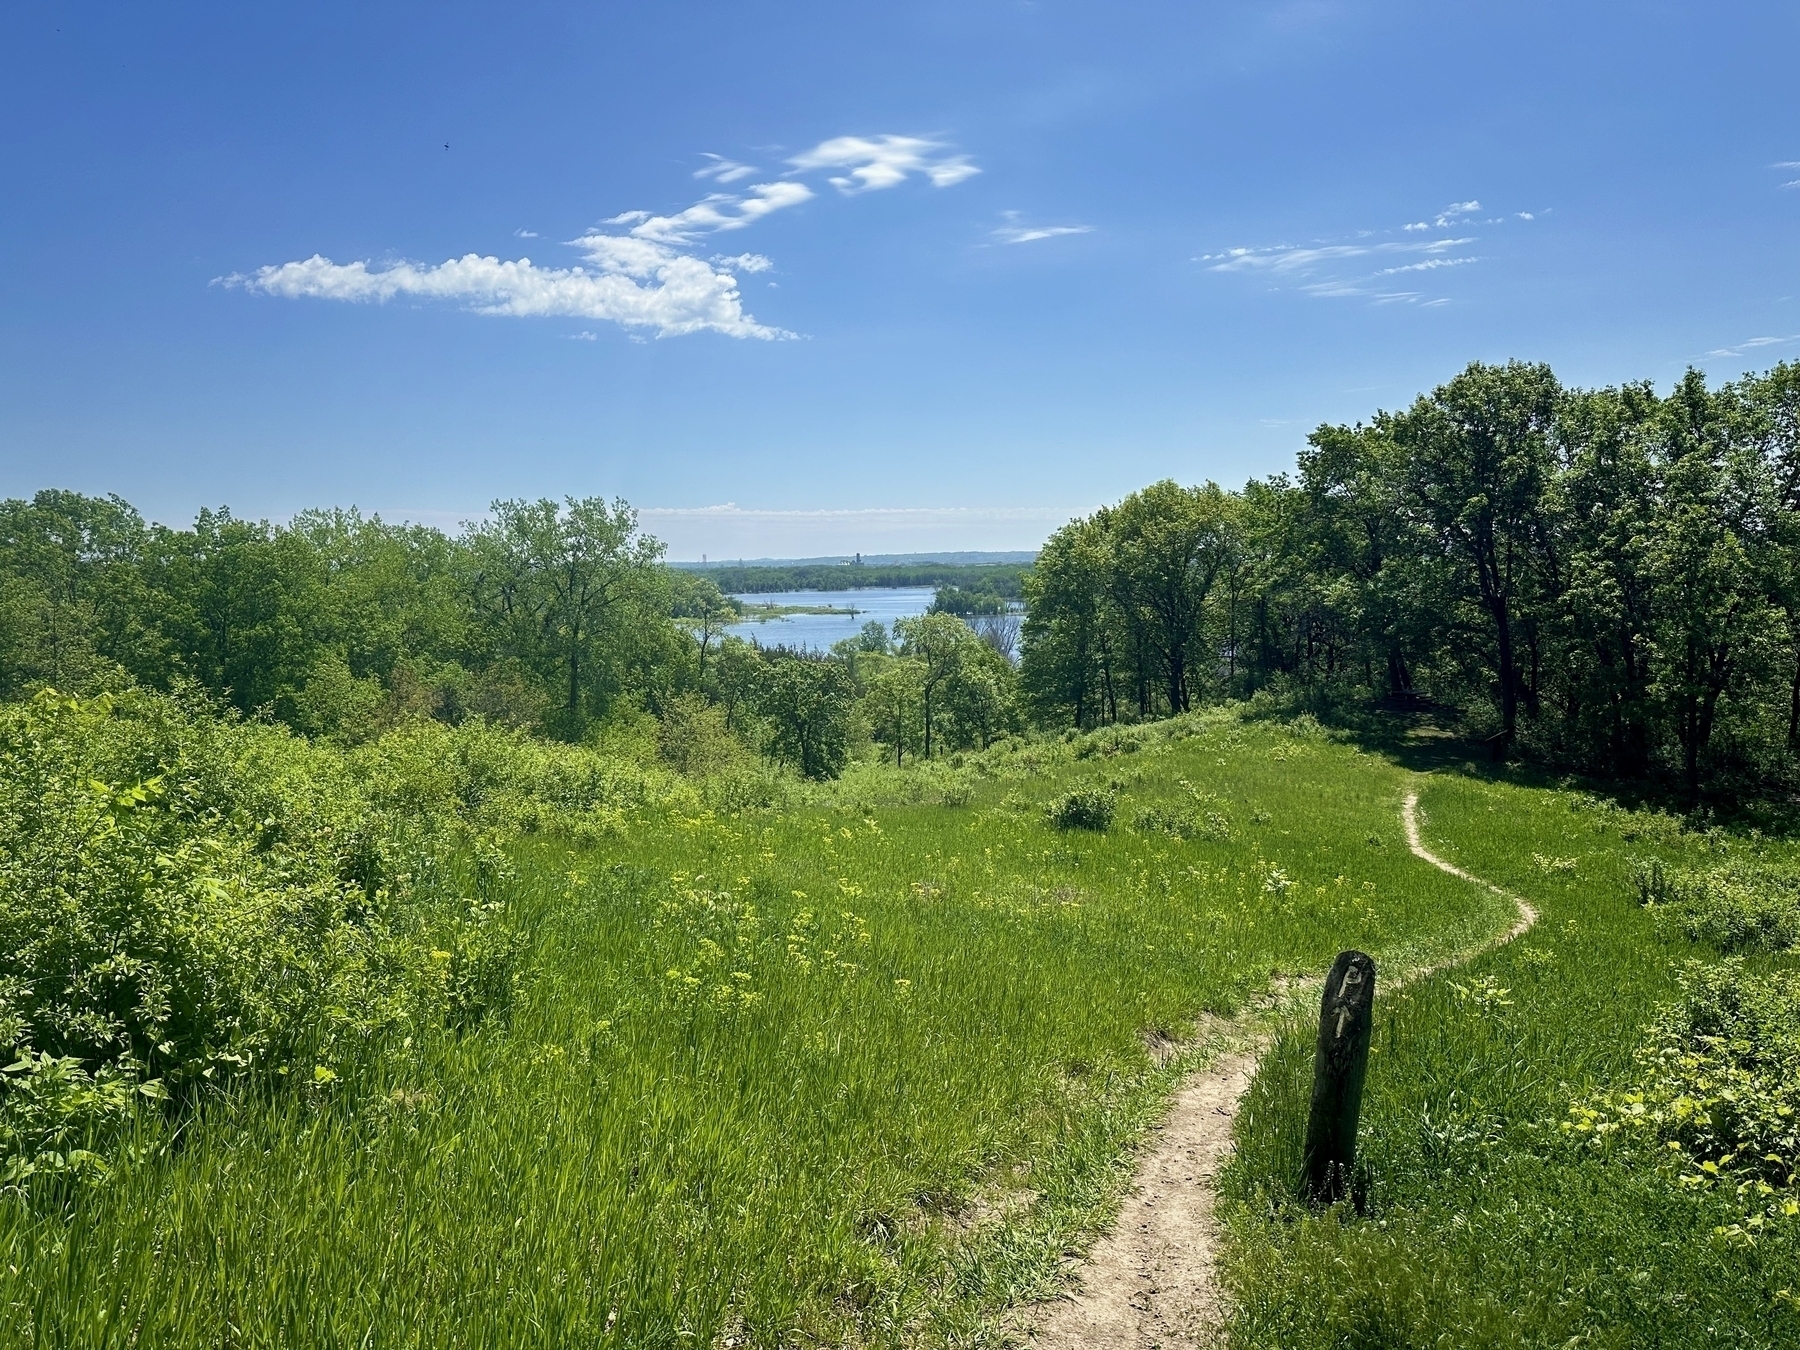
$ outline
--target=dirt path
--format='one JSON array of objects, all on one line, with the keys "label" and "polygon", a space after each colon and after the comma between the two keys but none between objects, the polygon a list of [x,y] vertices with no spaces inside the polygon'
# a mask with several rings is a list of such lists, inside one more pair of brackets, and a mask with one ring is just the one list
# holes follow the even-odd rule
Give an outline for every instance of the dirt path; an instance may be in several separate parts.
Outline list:
[{"label": "dirt path", "polygon": [[[1046,1350],[1181,1350],[1218,1344],[1224,1321],[1223,1295],[1215,1271],[1220,1234],[1214,1215],[1216,1179],[1229,1154],[1234,1116],[1272,1033],[1254,1027],[1264,1019],[1253,1013],[1234,1024],[1238,1036],[1176,1094],[1169,1115],[1155,1133],[1113,1230],[1096,1244],[1082,1270],[1079,1291],[1041,1309],[1036,1325],[1024,1328],[1034,1347]],[[1523,935],[1539,917],[1530,903],[1430,853],[1420,839],[1416,792],[1407,793],[1401,813],[1410,852],[1439,869],[1513,901],[1519,920],[1499,939],[1389,982],[1393,989]]]}]

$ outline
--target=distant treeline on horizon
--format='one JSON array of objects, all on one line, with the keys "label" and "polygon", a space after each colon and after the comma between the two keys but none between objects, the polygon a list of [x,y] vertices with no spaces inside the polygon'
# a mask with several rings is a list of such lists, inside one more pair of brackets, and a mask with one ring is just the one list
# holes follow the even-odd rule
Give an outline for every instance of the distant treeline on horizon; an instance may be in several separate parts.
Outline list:
[{"label": "distant treeline on horizon", "polygon": [[754,594],[799,591],[948,586],[990,592],[1005,599],[1018,600],[1023,597],[1023,577],[1030,571],[1032,554],[1024,554],[1021,561],[885,563],[866,557],[861,561],[785,564],[713,565],[671,564],[684,572],[701,573],[725,594]]},{"label": "distant treeline on horizon", "polygon": [[790,558],[769,557],[705,558],[697,562],[690,560],[671,560],[668,565],[685,570],[712,570],[730,567],[783,568],[806,566],[884,566],[934,564],[963,566],[1009,563],[1029,563],[1037,556],[1037,549],[987,551],[977,550],[879,554],[866,553],[840,554]]}]

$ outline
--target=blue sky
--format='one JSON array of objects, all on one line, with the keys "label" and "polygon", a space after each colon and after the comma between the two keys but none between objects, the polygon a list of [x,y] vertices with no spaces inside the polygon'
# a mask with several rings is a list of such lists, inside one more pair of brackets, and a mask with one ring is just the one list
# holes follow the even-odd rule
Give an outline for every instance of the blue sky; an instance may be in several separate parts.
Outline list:
[{"label": "blue sky", "polygon": [[680,557],[1031,546],[1063,519],[1162,476],[1233,483],[1288,468],[1310,427],[1402,404],[1473,359],[1542,358],[1573,384],[1675,378],[1690,363],[1723,378],[1800,354],[1800,7],[1787,4],[1062,3],[785,4],[231,6],[13,3],[0,16],[0,495],[55,485],[124,495],[157,519],[183,521],[204,503],[272,517],[328,503],[453,525],[499,496],[623,494]]}]

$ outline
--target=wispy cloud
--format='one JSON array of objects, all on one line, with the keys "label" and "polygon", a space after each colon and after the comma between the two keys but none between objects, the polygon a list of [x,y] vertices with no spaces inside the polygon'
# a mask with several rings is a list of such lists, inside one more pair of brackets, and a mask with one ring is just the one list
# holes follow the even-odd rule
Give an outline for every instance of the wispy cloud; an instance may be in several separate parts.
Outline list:
[{"label": "wispy cloud", "polygon": [[829,177],[828,182],[847,194],[890,188],[899,184],[912,174],[921,173],[936,187],[949,187],[981,172],[966,155],[942,154],[950,148],[942,142],[920,137],[885,135],[871,138],[846,136],[829,139],[787,161],[795,170],[844,169],[848,174]]},{"label": "wispy cloud", "polygon": [[1708,351],[1705,355],[1712,358],[1726,358],[1740,356],[1754,350],[1769,347],[1787,345],[1800,342],[1800,334],[1784,336],[1761,336],[1741,341],[1731,346]]},{"label": "wispy cloud", "polygon": [[758,171],[752,166],[740,163],[710,152],[703,152],[703,157],[712,162],[693,172],[693,177],[697,179],[712,179],[718,182],[728,184],[753,175]]},{"label": "wispy cloud", "polygon": [[1002,213],[1009,223],[991,230],[991,236],[1006,244],[1020,244],[1065,236],[1092,233],[1095,227],[1087,225],[1032,226],[1019,224],[1017,211],[1007,211]]},{"label": "wispy cloud", "polygon": [[1306,273],[1316,269],[1321,264],[1374,255],[1401,253],[1442,253],[1474,242],[1472,236],[1413,242],[1403,241],[1306,246],[1277,246],[1261,248],[1233,248],[1221,254],[1202,255],[1200,260],[1212,262],[1210,270],[1222,272],[1265,271],[1279,274]]},{"label": "wispy cloud", "polygon": [[1481,261],[1478,256],[1464,256],[1452,258],[1435,257],[1419,262],[1406,264],[1378,270],[1375,275],[1394,275],[1403,273],[1430,271],[1470,264]]},{"label": "wispy cloud", "polygon": [[1324,298],[1360,298],[1371,304],[1416,304],[1426,308],[1448,302],[1444,297],[1428,298],[1424,292],[1398,289],[1383,279],[1409,275],[1423,276],[1484,261],[1481,256],[1468,251],[1480,238],[1470,230],[1507,224],[1509,220],[1531,222],[1542,212],[1516,212],[1510,217],[1479,218],[1482,203],[1474,198],[1449,204],[1430,219],[1416,220],[1383,230],[1360,230],[1339,239],[1307,243],[1233,248],[1195,258],[1213,272],[1261,275],[1308,295]]},{"label": "wispy cloud", "polygon": [[538,232],[522,228],[515,229],[513,233],[515,237],[523,239],[539,238]]},{"label": "wispy cloud", "polygon": [[[847,194],[890,187],[917,173],[942,188],[980,172],[964,155],[948,154],[946,144],[925,138],[889,135],[872,138],[838,137],[790,160],[792,173],[733,192],[716,191],[671,215],[632,209],[567,243],[582,252],[583,264],[559,268],[471,253],[433,265],[404,261],[378,267],[365,260],[340,264],[320,255],[214,279],[218,284],[279,297],[381,303],[399,297],[458,302],[477,313],[520,317],[563,316],[598,319],[665,337],[708,331],[735,337],[782,338],[796,335],[759,322],[744,309],[736,274],[768,271],[773,262],[759,252],[698,258],[693,252],[709,237],[748,228],[771,215],[812,200],[815,191],[794,174],[817,168],[849,170],[828,180]],[[726,185],[756,174],[753,167],[709,153],[695,177]],[[517,238],[537,238],[536,232],[520,228]]]},{"label": "wispy cloud", "polygon": [[812,198],[813,191],[802,182],[781,181],[751,186],[746,195],[714,193],[682,211],[669,215],[658,215],[642,210],[628,211],[607,219],[604,224],[630,226],[629,233],[633,237],[669,244],[688,244],[707,234],[744,228],[779,210],[799,204]]}]

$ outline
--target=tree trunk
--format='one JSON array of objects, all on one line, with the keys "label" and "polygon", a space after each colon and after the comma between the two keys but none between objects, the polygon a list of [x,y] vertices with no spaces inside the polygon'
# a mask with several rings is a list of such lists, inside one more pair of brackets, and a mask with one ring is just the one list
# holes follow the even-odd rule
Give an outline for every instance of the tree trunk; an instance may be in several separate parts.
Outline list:
[{"label": "tree trunk", "polygon": [[1790,749],[1800,749],[1800,644],[1796,644],[1790,690],[1790,704],[1787,737],[1787,743]]},{"label": "tree trunk", "polygon": [[1518,685],[1513,638],[1508,607],[1504,598],[1495,595],[1488,605],[1496,626],[1497,648],[1503,724],[1504,748],[1509,750],[1516,733]]}]

